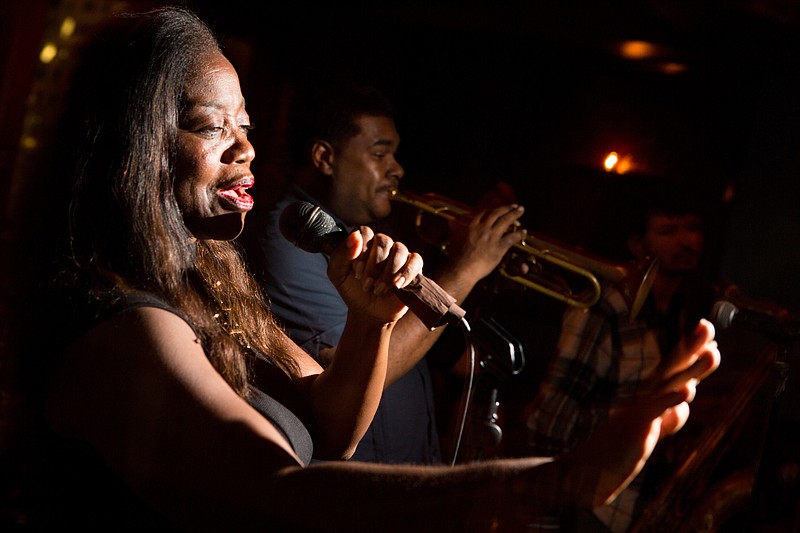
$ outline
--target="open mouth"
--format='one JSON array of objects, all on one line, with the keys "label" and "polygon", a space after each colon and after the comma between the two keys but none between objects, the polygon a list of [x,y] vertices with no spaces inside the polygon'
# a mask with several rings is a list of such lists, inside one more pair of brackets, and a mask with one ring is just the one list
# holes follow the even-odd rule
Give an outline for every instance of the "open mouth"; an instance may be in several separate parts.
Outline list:
[{"label": "open mouth", "polygon": [[254,202],[253,198],[246,191],[253,186],[254,180],[252,178],[243,180],[228,188],[219,190],[218,194],[222,200],[235,210],[244,211],[249,211],[253,208]]}]

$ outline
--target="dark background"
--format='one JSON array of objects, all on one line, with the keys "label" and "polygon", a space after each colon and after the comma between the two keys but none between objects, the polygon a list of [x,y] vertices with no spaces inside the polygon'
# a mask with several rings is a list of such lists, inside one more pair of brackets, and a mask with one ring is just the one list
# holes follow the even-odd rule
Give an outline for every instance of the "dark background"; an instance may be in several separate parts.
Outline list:
[{"label": "dark background", "polygon": [[[222,10],[216,2],[195,2],[195,6],[227,38],[229,54],[239,67],[256,132],[258,194],[282,177],[286,109],[298,87],[325,83],[338,77],[363,80],[380,86],[396,103],[402,143],[399,157],[407,172],[402,186],[417,192],[437,192],[470,203],[498,181],[509,182],[528,211],[523,221],[530,231],[544,232],[577,245],[588,245],[598,219],[610,214],[597,200],[620,177],[601,170],[602,157],[612,150],[633,155],[637,173],[665,175],[691,183],[708,207],[708,268],[733,282],[751,296],[797,309],[800,289],[793,272],[800,263],[800,199],[798,143],[800,139],[800,8],[796,2],[675,2],[641,1],[489,2],[273,3],[248,11],[248,3],[231,1]],[[640,62],[621,58],[617,51],[621,42],[631,39],[647,40],[660,47],[659,56]],[[666,74],[660,69],[668,62],[683,65],[683,73]]]},{"label": "dark background", "polygon": [[[800,263],[800,156],[800,2],[793,0],[671,1],[663,0],[571,1],[325,2],[197,1],[184,1],[217,29],[240,73],[251,116],[255,123],[257,195],[263,195],[285,176],[287,110],[298,88],[344,77],[378,84],[395,102],[402,141],[400,159],[407,172],[402,186],[416,192],[436,192],[470,203],[500,180],[509,183],[528,210],[523,221],[530,231],[547,233],[576,245],[589,245],[599,221],[629,209],[624,205],[607,208],[599,199],[620,176],[601,170],[602,157],[611,150],[633,156],[637,173],[666,175],[691,183],[708,207],[708,270],[735,283],[749,295],[794,309],[800,308],[800,285],[793,274]],[[70,62],[69,41],[54,36],[64,15],[77,17],[75,39],[106,12],[127,5],[147,7],[167,2],[34,0],[0,3],[3,30],[0,44],[3,78],[0,93],[0,165],[7,169],[0,190],[6,200],[2,237],[13,240],[14,227],[24,222],[24,188],[35,179],[35,162],[47,157],[48,135]],[[645,40],[657,47],[657,56],[643,60],[623,59],[617,51],[625,40]],[[56,61],[44,66],[36,60],[43,41],[55,40],[63,49]],[[18,150],[24,136],[39,138],[37,147]],[[664,74],[665,64],[681,65],[680,73]]]}]

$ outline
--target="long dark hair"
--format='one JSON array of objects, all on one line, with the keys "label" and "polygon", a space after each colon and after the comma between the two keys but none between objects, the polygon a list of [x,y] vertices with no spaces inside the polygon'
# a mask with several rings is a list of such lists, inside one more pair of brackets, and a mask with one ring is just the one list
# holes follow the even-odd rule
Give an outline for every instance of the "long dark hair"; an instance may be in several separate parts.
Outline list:
[{"label": "long dark hair", "polygon": [[69,212],[70,267],[63,278],[88,280],[88,296],[102,304],[130,291],[152,292],[184,313],[195,328],[212,364],[238,393],[246,395],[249,389],[249,357],[255,349],[292,374],[297,368],[255,281],[250,278],[234,242],[195,240],[185,225],[173,192],[179,118],[184,110],[184,89],[188,78],[204,59],[221,52],[213,32],[194,13],[177,7],[166,7],[144,13],[117,15],[97,33],[74,76],[76,81],[72,88],[79,106],[70,109],[66,122],[83,130],[71,138],[79,139],[77,175]]}]

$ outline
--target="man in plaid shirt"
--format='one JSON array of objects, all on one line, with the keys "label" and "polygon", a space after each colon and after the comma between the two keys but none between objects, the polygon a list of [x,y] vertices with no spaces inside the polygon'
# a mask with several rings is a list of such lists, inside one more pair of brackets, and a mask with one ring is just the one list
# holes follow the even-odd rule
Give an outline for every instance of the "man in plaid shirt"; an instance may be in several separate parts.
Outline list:
[{"label": "man in plaid shirt", "polygon": [[[561,455],[586,439],[596,427],[604,423],[616,405],[635,394],[637,390],[659,365],[668,364],[670,355],[681,338],[703,316],[708,315],[714,294],[695,280],[702,252],[704,237],[699,208],[676,188],[660,184],[659,189],[652,191],[646,200],[633,204],[640,206],[639,220],[626,235],[628,249],[638,260],[648,256],[658,258],[659,268],[648,298],[637,317],[630,319],[630,306],[616,286],[604,286],[601,300],[590,309],[570,308],[565,312],[555,354],[527,416],[529,444],[534,455]],[[610,532],[623,532],[631,525],[645,498],[638,498],[646,480],[644,471],[612,504],[596,510],[595,514]]]}]

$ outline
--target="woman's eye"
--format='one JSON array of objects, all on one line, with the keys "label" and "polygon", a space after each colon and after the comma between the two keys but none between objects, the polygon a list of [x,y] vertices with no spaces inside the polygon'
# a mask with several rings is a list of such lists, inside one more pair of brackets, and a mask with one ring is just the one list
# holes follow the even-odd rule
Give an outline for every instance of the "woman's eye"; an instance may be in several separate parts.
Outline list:
[{"label": "woman's eye", "polygon": [[[218,137],[222,135],[234,133],[234,126],[220,125],[209,124],[211,125],[201,126],[195,130],[196,133],[205,137],[212,138]],[[246,137],[254,127],[252,124],[247,123],[238,125],[239,131],[243,132]]]},{"label": "woman's eye", "polygon": [[197,130],[199,134],[205,135],[210,137],[218,135],[225,129],[221,126],[210,125],[201,128]]}]

